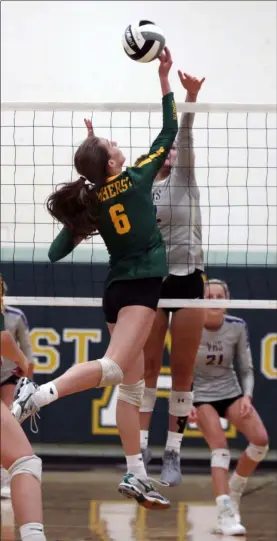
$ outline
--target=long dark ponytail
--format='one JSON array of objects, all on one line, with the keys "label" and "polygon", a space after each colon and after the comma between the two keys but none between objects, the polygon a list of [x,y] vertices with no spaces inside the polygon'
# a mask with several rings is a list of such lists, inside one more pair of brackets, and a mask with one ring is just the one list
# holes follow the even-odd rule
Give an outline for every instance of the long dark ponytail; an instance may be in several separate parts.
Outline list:
[{"label": "long dark ponytail", "polygon": [[104,184],[106,180],[108,172],[107,170],[109,158],[110,157],[108,151],[98,137],[90,136],[82,143],[76,152],[74,158],[74,166],[81,177],[76,181],[63,184],[53,193],[49,196],[46,202],[46,206],[49,213],[57,220],[73,232],[76,237],[88,237],[98,232],[99,218],[99,203],[97,192]]}]

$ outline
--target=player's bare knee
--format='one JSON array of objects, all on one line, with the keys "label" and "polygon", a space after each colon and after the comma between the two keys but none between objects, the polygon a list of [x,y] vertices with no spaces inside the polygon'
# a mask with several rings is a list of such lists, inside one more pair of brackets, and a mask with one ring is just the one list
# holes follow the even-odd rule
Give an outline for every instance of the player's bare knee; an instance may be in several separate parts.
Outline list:
[{"label": "player's bare knee", "polygon": [[13,463],[8,470],[12,480],[12,478],[17,475],[23,474],[27,474],[31,475],[36,478],[41,483],[42,471],[42,462],[40,458],[35,455],[25,456],[20,458]]},{"label": "player's bare knee", "polygon": [[128,403],[139,408],[140,408],[142,403],[145,385],[144,380],[140,380],[140,381],[134,384],[127,385],[122,383],[119,385],[118,400],[120,400]]},{"label": "player's bare knee", "polygon": [[101,365],[102,370],[102,374],[100,382],[98,388],[104,387],[112,385],[112,386],[120,384],[123,380],[124,376],[123,372],[119,365],[111,359],[107,357],[102,357],[104,358],[97,360]]},{"label": "player's bare knee", "polygon": [[160,365],[155,358],[150,356],[145,359],[144,377],[146,382],[149,387],[155,386],[155,383],[153,386],[153,383],[157,382],[158,377],[160,372]]},{"label": "player's bare knee", "polygon": [[213,434],[215,435],[211,435],[208,439],[209,446],[212,452],[213,449],[228,449],[228,446],[227,441],[224,434]]}]

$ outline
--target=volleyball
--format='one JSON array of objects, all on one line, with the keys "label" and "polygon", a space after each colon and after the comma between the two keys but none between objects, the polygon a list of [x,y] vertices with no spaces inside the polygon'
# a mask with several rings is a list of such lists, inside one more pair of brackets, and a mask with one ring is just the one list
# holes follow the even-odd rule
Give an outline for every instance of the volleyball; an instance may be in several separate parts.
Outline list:
[{"label": "volleyball", "polygon": [[137,25],[129,25],[126,29],[123,36],[123,46],[126,53],[131,59],[139,62],[146,63],[150,62],[159,57],[165,46],[165,37],[163,31],[151,21],[143,20]]}]

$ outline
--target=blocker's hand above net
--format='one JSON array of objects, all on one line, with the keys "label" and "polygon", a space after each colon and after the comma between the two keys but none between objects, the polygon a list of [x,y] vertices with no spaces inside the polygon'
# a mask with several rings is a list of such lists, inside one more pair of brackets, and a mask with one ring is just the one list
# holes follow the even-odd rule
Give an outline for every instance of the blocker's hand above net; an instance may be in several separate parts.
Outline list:
[{"label": "blocker's hand above net", "polygon": [[87,119],[84,119],[84,122],[86,126],[88,134],[87,132],[87,135],[88,137],[96,135],[94,133],[94,131],[91,120]]},{"label": "blocker's hand above net", "polygon": [[194,96],[197,95],[201,88],[205,80],[205,76],[200,80],[178,69],[178,73],[180,81],[184,89],[186,89],[188,93]]}]

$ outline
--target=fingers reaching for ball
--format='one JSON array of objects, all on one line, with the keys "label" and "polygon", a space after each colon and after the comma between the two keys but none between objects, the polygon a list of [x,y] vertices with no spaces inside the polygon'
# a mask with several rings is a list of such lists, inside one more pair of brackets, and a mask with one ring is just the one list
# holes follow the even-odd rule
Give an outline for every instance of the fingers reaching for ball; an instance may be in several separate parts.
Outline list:
[{"label": "fingers reaching for ball", "polygon": [[169,50],[167,47],[165,47],[159,58],[160,62],[159,71],[160,78],[162,76],[167,76],[171,68],[173,63],[170,51]]},{"label": "fingers reaching for ball", "polygon": [[203,84],[205,80],[205,77],[200,80],[178,69],[178,73],[180,81],[182,85],[187,91],[189,94],[193,95],[197,95]]},{"label": "fingers reaching for ball", "polygon": [[84,119],[84,122],[86,126],[87,130],[87,134],[88,138],[90,136],[94,136],[94,132],[91,120],[88,119]]}]

